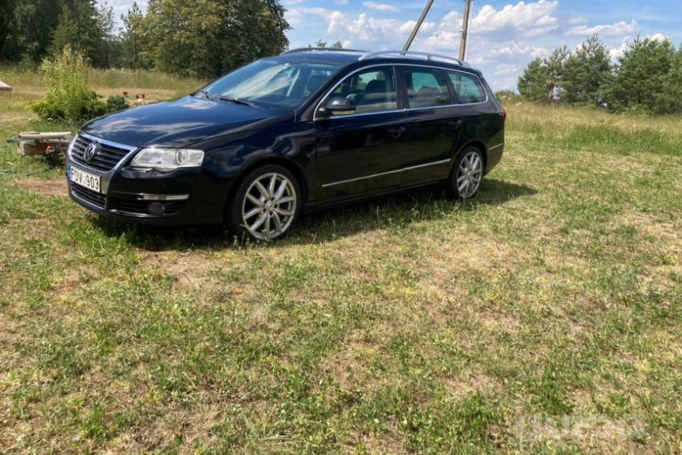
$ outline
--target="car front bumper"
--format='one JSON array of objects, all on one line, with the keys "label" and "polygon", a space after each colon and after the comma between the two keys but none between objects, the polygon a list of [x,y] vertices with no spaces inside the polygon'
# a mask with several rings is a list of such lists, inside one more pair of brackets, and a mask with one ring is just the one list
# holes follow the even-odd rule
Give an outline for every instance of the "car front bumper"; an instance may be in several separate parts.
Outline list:
[{"label": "car front bumper", "polygon": [[132,150],[109,170],[98,169],[70,156],[67,159],[67,165],[100,177],[100,191],[94,191],[69,180],[68,185],[71,199],[86,209],[107,217],[130,222],[162,226],[194,225],[217,224],[222,223],[226,194],[225,185],[222,179],[217,179],[207,170],[203,168],[181,169],[167,173],[151,170],[141,170],[132,168],[128,165],[136,151]]}]

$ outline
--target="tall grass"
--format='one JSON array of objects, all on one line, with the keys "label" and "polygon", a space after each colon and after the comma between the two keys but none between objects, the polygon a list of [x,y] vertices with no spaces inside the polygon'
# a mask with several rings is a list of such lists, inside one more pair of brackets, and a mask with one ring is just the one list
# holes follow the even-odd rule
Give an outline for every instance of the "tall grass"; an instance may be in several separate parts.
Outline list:
[{"label": "tall grass", "polygon": [[[183,78],[155,71],[151,71],[120,69],[93,69],[90,74],[89,83],[91,89],[150,89],[185,93],[192,92],[204,85],[209,81],[192,78]],[[14,66],[0,66],[0,79],[14,88],[15,93],[29,90],[33,91],[47,88],[37,69]]]},{"label": "tall grass", "polygon": [[183,78],[156,71],[151,71],[120,69],[110,69],[106,70],[96,69],[92,71],[91,80],[91,85],[95,88],[99,87],[104,88],[129,87],[144,89],[160,89],[178,92],[193,92],[204,85],[209,81],[192,78]]}]

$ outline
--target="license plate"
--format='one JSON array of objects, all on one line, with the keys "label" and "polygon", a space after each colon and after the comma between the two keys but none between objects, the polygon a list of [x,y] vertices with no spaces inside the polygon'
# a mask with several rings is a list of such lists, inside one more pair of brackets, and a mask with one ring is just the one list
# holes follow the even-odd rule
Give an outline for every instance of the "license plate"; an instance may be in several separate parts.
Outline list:
[{"label": "license plate", "polygon": [[101,178],[100,176],[94,175],[69,165],[68,170],[68,175],[70,181],[84,187],[97,192],[101,192],[100,188]]}]

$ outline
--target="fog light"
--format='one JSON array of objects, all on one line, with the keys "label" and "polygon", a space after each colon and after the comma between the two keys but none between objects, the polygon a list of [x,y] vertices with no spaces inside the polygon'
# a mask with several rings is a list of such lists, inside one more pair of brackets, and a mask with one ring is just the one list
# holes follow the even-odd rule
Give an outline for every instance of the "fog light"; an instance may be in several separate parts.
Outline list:
[{"label": "fog light", "polygon": [[157,202],[153,202],[148,205],[148,211],[152,214],[156,215],[160,215],[164,213],[165,211],[165,207],[163,203]]}]

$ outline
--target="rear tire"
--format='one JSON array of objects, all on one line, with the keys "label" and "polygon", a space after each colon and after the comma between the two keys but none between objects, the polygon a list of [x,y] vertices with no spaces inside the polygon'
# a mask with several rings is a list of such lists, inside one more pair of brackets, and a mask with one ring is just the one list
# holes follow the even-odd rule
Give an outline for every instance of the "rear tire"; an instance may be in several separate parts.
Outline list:
[{"label": "rear tire", "polygon": [[257,168],[248,173],[246,177],[240,181],[228,203],[225,214],[225,223],[229,232],[241,241],[249,239],[254,240],[277,240],[286,236],[291,230],[298,217],[302,203],[300,186],[294,175],[286,168],[279,165],[272,164]]},{"label": "rear tire", "polygon": [[482,153],[477,147],[469,147],[462,151],[456,160],[452,170],[448,184],[448,191],[454,197],[464,200],[474,198],[479,190],[483,180],[484,174],[484,161]]}]

